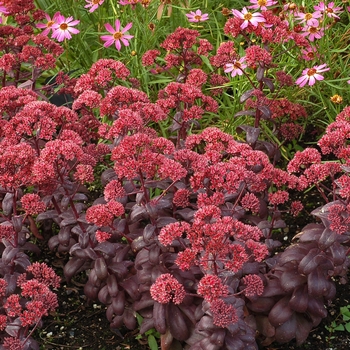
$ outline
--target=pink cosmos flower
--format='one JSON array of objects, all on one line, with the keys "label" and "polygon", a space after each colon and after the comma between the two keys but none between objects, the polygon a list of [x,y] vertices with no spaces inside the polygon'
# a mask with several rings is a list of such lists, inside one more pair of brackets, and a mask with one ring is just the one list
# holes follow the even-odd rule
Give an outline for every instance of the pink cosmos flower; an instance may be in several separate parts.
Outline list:
[{"label": "pink cosmos flower", "polygon": [[305,32],[301,34],[306,37],[312,42],[316,39],[319,39],[323,37],[324,35],[324,28],[323,28],[316,26],[307,26],[303,28],[303,32]]},{"label": "pink cosmos flower", "polygon": [[337,14],[342,12],[342,7],[333,7],[335,6],[334,2],[330,2],[327,6],[324,2],[320,2],[318,5],[314,6],[314,9],[321,12],[322,13],[327,14],[328,17],[338,18],[338,19],[340,18]]},{"label": "pink cosmos flower", "polygon": [[316,11],[313,13],[306,13],[300,12],[296,14],[295,18],[302,21],[300,22],[302,23],[307,22],[305,23],[309,26],[313,26],[317,27],[319,24],[318,20],[316,19],[322,17],[322,13],[320,11]]},{"label": "pink cosmos flower", "polygon": [[73,20],[72,16],[66,18],[62,15],[60,14],[56,17],[55,18],[55,22],[52,26],[53,31],[52,36],[52,38],[56,38],[59,42],[61,42],[65,39],[70,39],[72,38],[71,33],[76,34],[80,32],[78,29],[72,27],[80,23],[80,20]]},{"label": "pink cosmos flower", "polygon": [[89,12],[91,13],[95,11],[97,8],[103,4],[104,0],[85,0],[87,3],[88,4],[83,7],[86,8],[90,8]]},{"label": "pink cosmos flower", "polygon": [[189,22],[202,22],[208,20],[209,18],[208,14],[202,14],[201,10],[197,9],[196,12],[191,11],[188,15],[187,13],[186,16],[189,20]]},{"label": "pink cosmos flower", "polygon": [[41,29],[45,28],[42,33],[42,35],[48,35],[51,30],[53,30],[52,26],[56,23],[56,21],[57,17],[61,15],[60,12],[56,12],[52,18],[47,14],[45,14],[45,17],[47,21],[46,23],[38,23],[36,26],[36,27]]},{"label": "pink cosmos flower", "polygon": [[115,22],[115,30],[109,23],[105,24],[105,27],[108,32],[112,34],[113,35],[105,35],[101,36],[101,38],[104,42],[105,40],[104,47],[108,47],[115,43],[115,47],[119,52],[121,48],[121,41],[124,45],[125,46],[129,46],[129,44],[128,40],[130,40],[134,36],[125,34],[132,26],[131,22],[127,24],[124,28],[121,27],[120,22],[118,19]]},{"label": "pink cosmos flower", "polygon": [[272,6],[278,3],[278,1],[268,0],[250,0],[250,3],[255,4],[247,7],[250,9],[259,9],[263,11],[267,11],[267,7],[270,6]]},{"label": "pink cosmos flower", "polygon": [[259,13],[254,13],[248,12],[247,8],[245,7],[244,7],[241,12],[237,10],[233,9],[232,10],[233,15],[236,17],[244,20],[240,27],[241,29],[245,29],[250,24],[251,24],[255,27],[257,27],[259,23],[264,22],[266,22],[265,18]]},{"label": "pink cosmos flower", "polygon": [[316,58],[317,57],[319,57],[319,55],[316,48],[311,46],[308,47],[301,51],[302,55],[302,58],[307,61],[310,61]]},{"label": "pink cosmos flower", "polygon": [[297,79],[295,83],[300,87],[304,87],[307,83],[311,86],[315,84],[316,80],[324,80],[324,78],[320,73],[330,70],[330,68],[326,68],[327,64],[322,64],[322,65],[311,67],[313,68],[307,68],[303,70],[302,75],[302,76]]},{"label": "pink cosmos flower", "polygon": [[3,2],[0,2],[0,23],[2,23],[2,15],[7,15],[8,13],[8,12],[5,6],[3,6]]},{"label": "pink cosmos flower", "polygon": [[237,75],[243,75],[243,69],[244,69],[248,66],[244,63],[246,58],[244,57],[243,57],[238,60],[234,60],[234,62],[232,63],[227,63],[225,66],[224,72],[227,73],[231,73],[231,76],[234,77]]}]

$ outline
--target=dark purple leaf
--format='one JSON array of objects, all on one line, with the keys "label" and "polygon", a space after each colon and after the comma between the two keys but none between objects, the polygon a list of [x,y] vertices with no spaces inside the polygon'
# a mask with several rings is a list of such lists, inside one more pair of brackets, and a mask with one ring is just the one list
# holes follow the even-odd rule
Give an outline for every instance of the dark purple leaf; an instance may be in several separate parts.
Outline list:
[{"label": "dark purple leaf", "polygon": [[161,228],[169,224],[174,223],[179,221],[172,217],[161,216],[163,217],[159,217],[156,221],[156,224],[157,228]]},{"label": "dark purple leaf", "polygon": [[125,295],[124,291],[119,291],[117,295],[116,296],[112,298],[112,302],[114,313],[118,316],[123,315],[125,308]]},{"label": "dark purple leaf", "polygon": [[256,78],[257,76],[257,81],[260,82],[263,80],[264,76],[265,68],[259,65],[257,69]]},{"label": "dark purple leaf", "polygon": [[15,194],[7,192],[1,203],[2,207],[2,211],[5,216],[9,216],[12,212],[14,203],[13,202],[14,195]]},{"label": "dark purple leaf", "polygon": [[262,297],[260,297],[255,300],[247,303],[247,307],[252,311],[258,313],[266,313],[270,311],[273,306],[274,306],[275,302],[274,298]]},{"label": "dark purple leaf", "polygon": [[308,305],[308,301],[309,299],[307,285],[305,284],[306,285],[301,285],[297,287],[296,288],[293,292],[292,296],[290,299],[289,306],[295,311],[301,313],[305,313],[307,309]]},{"label": "dark purple leaf", "polygon": [[76,193],[73,197],[72,199],[75,201],[87,201],[89,199],[85,194],[81,193]]},{"label": "dark purple leaf", "polygon": [[327,273],[328,272],[320,268],[315,268],[308,276],[308,291],[311,296],[316,297],[320,297],[326,294],[329,287],[329,283],[331,283],[326,279]]},{"label": "dark purple leaf", "polygon": [[134,205],[130,213],[130,221],[133,223],[138,221],[144,218],[148,218],[148,215],[145,207],[143,206],[138,205]]},{"label": "dark purple leaf", "polygon": [[84,289],[84,293],[86,296],[88,298],[92,300],[97,300],[99,289],[99,287],[98,287],[93,284],[92,285],[89,281],[85,284]]},{"label": "dark purple leaf", "polygon": [[255,110],[242,110],[242,111],[235,113],[234,116],[235,117],[248,115],[249,116],[255,116],[256,112]]},{"label": "dark purple leaf", "polygon": [[139,329],[140,334],[143,334],[149,330],[153,328],[155,328],[154,321],[153,317],[151,318],[144,318],[140,327],[140,331]]},{"label": "dark purple leaf", "polygon": [[[116,263],[114,262],[108,265],[108,269],[114,273],[118,279],[122,279],[127,275],[128,271],[128,266],[132,265],[134,264],[130,261],[128,262],[122,262]],[[122,283],[119,284],[122,285]]]},{"label": "dark purple leaf", "polygon": [[324,318],[327,316],[327,312],[326,307],[325,307],[323,298],[317,298],[309,297],[309,298],[307,313],[311,316],[309,317]]},{"label": "dark purple leaf", "polygon": [[78,241],[80,245],[81,248],[86,249],[89,244],[90,238],[88,233],[87,232],[83,232],[83,233],[79,235]]},{"label": "dark purple leaf", "polygon": [[325,250],[328,248],[337,240],[338,234],[329,228],[325,228],[325,229],[322,233],[319,239],[319,247],[321,250]]},{"label": "dark purple leaf", "polygon": [[66,226],[65,227],[61,227],[61,228],[57,236],[58,236],[58,240],[61,245],[67,246],[69,243],[71,235],[71,232],[70,227]]},{"label": "dark purple leaf", "polygon": [[67,263],[64,268],[64,275],[66,278],[68,283],[69,283],[71,279],[75,274],[79,272],[79,271],[83,266],[86,260],[85,259],[81,259],[73,256]]},{"label": "dark purple leaf", "polygon": [[51,210],[38,214],[37,218],[36,216],[36,221],[39,222],[51,219],[54,219],[58,217],[56,210]]},{"label": "dark purple leaf", "polygon": [[298,286],[306,283],[306,276],[299,274],[298,271],[294,270],[286,270],[288,271],[283,272],[280,278],[281,285],[283,289],[287,292],[291,291]]},{"label": "dark purple leaf", "polygon": [[107,279],[107,284],[108,292],[111,297],[114,297],[118,294],[119,290],[118,283],[115,275],[111,274],[110,274]]},{"label": "dark purple leaf", "polygon": [[19,248],[16,248],[12,246],[7,246],[4,250],[2,254],[2,260],[5,265],[11,264],[10,263],[16,256],[19,251]]},{"label": "dark purple leaf", "polygon": [[138,285],[133,277],[131,277],[119,283],[134,301],[139,300],[141,295],[140,294]]},{"label": "dark purple leaf", "polygon": [[271,92],[274,92],[275,88],[274,84],[273,83],[272,79],[268,78],[264,77],[266,78],[263,78],[262,80],[267,87],[268,87]]},{"label": "dark purple leaf", "polygon": [[[275,337],[276,341],[280,342],[281,343],[286,343],[293,339],[295,337],[297,330],[297,326],[296,315],[297,314],[293,313],[288,320],[286,320],[283,324],[278,327],[276,327]],[[271,322],[270,318],[269,319]]]},{"label": "dark purple leaf", "polygon": [[100,257],[96,259],[94,264],[94,268],[96,275],[101,281],[105,279],[107,277],[108,273],[106,262],[104,258],[102,257]]},{"label": "dark purple leaf", "polygon": [[270,119],[272,117],[272,113],[269,107],[267,106],[257,106],[258,110],[260,110],[262,112],[264,120],[265,119]]},{"label": "dark purple leaf", "polygon": [[300,261],[298,269],[299,273],[307,275],[308,274],[316,268],[317,268],[318,264],[316,260],[316,258],[320,253],[320,249],[318,248],[312,248],[305,257]]},{"label": "dark purple leaf", "polygon": [[328,248],[331,255],[331,257],[334,263],[334,265],[342,265],[346,259],[347,256],[346,251],[347,251],[346,248],[341,245],[337,242],[336,242]]},{"label": "dark purple leaf", "polygon": [[154,302],[153,311],[154,326],[157,331],[161,334],[165,334],[167,329],[165,314],[166,310],[165,311],[166,306],[163,304],[156,302]]},{"label": "dark purple leaf", "polygon": [[27,251],[28,250],[35,253],[36,254],[40,254],[41,250],[40,249],[37,245],[30,242],[26,242],[22,247],[22,249]]},{"label": "dark purple leaf", "polygon": [[269,313],[268,317],[271,324],[276,327],[281,325],[285,323],[287,320],[291,318],[294,313],[294,311],[289,307],[290,296],[285,296],[276,303],[273,307]]},{"label": "dark purple leaf", "polygon": [[239,133],[243,132],[242,131],[246,132],[246,139],[247,143],[252,144],[256,142],[260,134],[260,128],[256,128],[251,126],[245,125],[241,125],[236,128],[236,131]]},{"label": "dark purple leaf", "polygon": [[[128,308],[126,308],[123,315],[123,321],[125,325],[129,330],[133,330],[136,329],[137,325],[136,315],[134,313],[132,309]],[[125,309],[125,306],[124,307]]]},{"label": "dark purple leaf", "polygon": [[134,310],[137,311],[153,306],[155,303],[150,294],[151,293],[144,293],[141,298],[140,300],[134,302],[133,307]]},{"label": "dark purple leaf", "polygon": [[244,103],[248,98],[250,98],[255,90],[256,89],[251,89],[247,91],[242,94],[240,98],[240,103]]},{"label": "dark purple leaf", "polygon": [[106,186],[111,180],[118,179],[117,175],[114,170],[115,169],[106,169],[101,175],[101,182],[103,186]]},{"label": "dark purple leaf", "polygon": [[110,295],[108,290],[108,286],[106,285],[100,289],[100,290],[98,294],[98,299],[101,303],[105,305],[109,305],[112,301],[112,299]]},{"label": "dark purple leaf", "polygon": [[193,219],[195,211],[193,209],[185,208],[184,209],[178,210],[176,210],[175,214],[179,216],[184,220],[187,222],[189,222]]},{"label": "dark purple leaf", "polygon": [[55,249],[57,245],[61,244],[60,243],[58,237],[58,235],[54,235],[56,236],[51,237],[48,242],[48,246],[51,251]]},{"label": "dark purple leaf", "polygon": [[143,231],[143,238],[145,242],[149,242],[149,241],[152,237],[154,234],[156,228],[157,227],[151,224],[147,224]]},{"label": "dark purple leaf", "polygon": [[190,334],[189,326],[187,325],[186,320],[187,318],[181,311],[174,303],[170,303],[167,305],[166,312],[166,318],[170,331],[174,338],[180,341],[183,341],[189,338]]},{"label": "dark purple leaf", "polygon": [[19,317],[15,319],[8,324],[5,329],[5,332],[12,337],[17,338],[17,337],[19,334],[21,327],[21,322]]},{"label": "dark purple leaf", "polygon": [[94,249],[95,251],[100,252],[107,255],[107,256],[111,257],[115,256],[116,252],[116,245],[110,242],[106,241],[98,244]]},{"label": "dark purple leaf", "polygon": [[297,323],[296,340],[297,346],[299,346],[303,343],[304,343],[307,338],[313,327],[313,324],[303,315],[298,315],[297,313],[296,317],[297,319]]}]

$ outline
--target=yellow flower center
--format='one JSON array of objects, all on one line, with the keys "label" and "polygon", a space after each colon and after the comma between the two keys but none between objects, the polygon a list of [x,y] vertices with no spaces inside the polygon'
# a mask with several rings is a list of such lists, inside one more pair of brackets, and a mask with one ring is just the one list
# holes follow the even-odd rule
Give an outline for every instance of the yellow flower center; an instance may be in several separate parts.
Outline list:
[{"label": "yellow flower center", "polygon": [[307,74],[308,76],[312,76],[316,74],[317,70],[313,68],[312,68],[308,70]]},{"label": "yellow flower center", "polygon": [[331,13],[333,13],[334,12],[332,8],[328,8],[327,7],[326,12]]},{"label": "yellow flower center", "polygon": [[308,20],[312,19],[312,14],[310,13],[306,13],[305,15],[305,19]]},{"label": "yellow flower center", "polygon": [[113,34],[113,38],[116,40],[118,40],[122,38],[123,34],[120,32],[116,32]]},{"label": "yellow flower center", "polygon": [[91,2],[95,5],[99,4],[100,0],[94,0]]},{"label": "yellow flower center", "polygon": [[62,23],[61,25],[60,23],[60,29],[63,30],[67,30],[68,26],[66,23]]},{"label": "yellow flower center", "polygon": [[340,104],[343,102],[343,98],[340,95],[336,94],[334,95],[330,98],[333,103]]},{"label": "yellow flower center", "polygon": [[47,27],[52,27],[52,25],[56,22],[52,21],[48,21],[47,23]]},{"label": "yellow flower center", "polygon": [[258,2],[257,2],[259,6],[265,6],[267,2],[266,0],[258,0]]},{"label": "yellow flower center", "polygon": [[248,13],[244,15],[244,19],[249,21],[250,20],[251,20],[253,16],[252,15],[252,14],[248,12]]},{"label": "yellow flower center", "polygon": [[313,52],[308,52],[307,54],[307,58],[308,57],[311,59],[313,59],[315,56]]},{"label": "yellow flower center", "polygon": [[200,21],[202,17],[203,16],[197,15],[193,17],[198,21]]},{"label": "yellow flower center", "polygon": [[237,63],[236,61],[233,65],[235,69],[240,69],[241,67],[241,63],[237,61]]}]

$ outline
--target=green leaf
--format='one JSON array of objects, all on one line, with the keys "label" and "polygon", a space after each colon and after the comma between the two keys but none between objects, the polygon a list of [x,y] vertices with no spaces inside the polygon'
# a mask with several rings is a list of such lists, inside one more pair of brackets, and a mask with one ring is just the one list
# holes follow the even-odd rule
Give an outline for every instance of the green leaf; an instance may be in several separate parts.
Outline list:
[{"label": "green leaf", "polygon": [[151,350],[158,350],[158,344],[155,337],[153,335],[149,335],[148,338],[148,344]]},{"label": "green leaf", "polygon": [[344,331],[345,329],[345,327],[341,324],[334,328],[335,331]]},{"label": "green leaf", "polygon": [[208,68],[212,71],[213,71],[213,69],[212,65],[211,65],[209,60],[207,56],[201,55],[200,56],[202,60]]},{"label": "green leaf", "polygon": [[348,330],[346,331],[350,333],[350,323],[346,323],[345,325],[345,329]]}]

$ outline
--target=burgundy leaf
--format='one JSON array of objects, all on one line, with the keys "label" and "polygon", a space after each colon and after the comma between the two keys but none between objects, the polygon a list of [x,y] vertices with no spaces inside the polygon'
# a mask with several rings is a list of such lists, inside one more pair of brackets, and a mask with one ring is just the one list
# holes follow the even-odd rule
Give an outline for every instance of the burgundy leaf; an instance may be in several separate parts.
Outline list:
[{"label": "burgundy leaf", "polygon": [[85,285],[84,288],[84,293],[88,299],[95,300],[97,300],[99,289],[100,288],[93,284],[88,281]]},{"label": "burgundy leaf", "polygon": [[293,290],[298,286],[306,283],[306,276],[299,274],[297,270],[287,270],[281,275],[280,280],[282,288],[287,292],[289,292]]},{"label": "burgundy leaf", "polygon": [[50,250],[54,250],[56,247],[56,246],[60,244],[58,237],[58,235],[55,235],[50,238],[48,242],[48,246]]},{"label": "burgundy leaf", "polygon": [[311,296],[316,297],[320,297],[327,293],[327,291],[329,287],[329,281],[327,281],[325,274],[328,272],[320,268],[317,268],[310,272],[308,276],[308,291]]},{"label": "burgundy leaf", "polygon": [[118,283],[115,275],[111,274],[110,274],[107,279],[107,284],[108,292],[112,298],[113,297],[114,297],[118,294],[119,290]]},{"label": "burgundy leaf", "polygon": [[45,221],[50,219],[54,219],[58,217],[56,210],[48,210],[48,211],[38,214],[37,218],[36,216],[36,221],[38,222]]},{"label": "burgundy leaf", "polygon": [[7,246],[4,250],[2,254],[2,262],[6,265],[10,264],[13,258],[14,259],[16,255],[19,251],[19,248],[16,248],[12,246]]},{"label": "burgundy leaf", "polygon": [[250,116],[255,116],[256,112],[255,110],[243,110],[234,114],[234,117],[249,115]]},{"label": "burgundy leaf", "polygon": [[267,87],[268,87],[271,92],[274,92],[275,88],[274,84],[273,83],[272,79],[268,78],[264,77],[266,78],[263,78],[262,80]]},{"label": "burgundy leaf", "polygon": [[171,223],[178,222],[176,221],[179,221],[174,218],[169,216],[170,217],[164,216],[159,216],[161,217],[157,218],[156,223],[157,228],[161,228]]},{"label": "burgundy leaf", "polygon": [[148,242],[152,237],[155,231],[156,228],[157,227],[151,224],[147,224],[143,231],[143,238],[145,242]]},{"label": "burgundy leaf", "polygon": [[289,306],[295,311],[301,313],[305,313],[307,309],[308,305],[308,301],[309,299],[307,285],[305,284],[306,285],[301,285],[297,287],[296,288],[293,292],[292,296],[290,299]]},{"label": "burgundy leaf", "polygon": [[117,316],[122,316],[125,310],[125,295],[124,291],[119,291],[117,295],[114,297],[112,297],[112,304],[114,312]]},{"label": "burgundy leaf", "polygon": [[66,264],[64,267],[64,275],[66,278],[68,283],[69,283],[71,279],[75,274],[79,272],[79,271],[83,266],[86,260],[85,259],[81,259],[76,257],[72,257]]},{"label": "burgundy leaf", "polygon": [[321,318],[325,318],[327,315],[327,311],[325,307],[323,298],[315,298],[310,296],[309,299],[307,313],[311,316],[309,317]]},{"label": "burgundy leaf", "polygon": [[5,332],[12,337],[17,338],[18,335],[21,328],[21,322],[19,317],[15,319],[8,324],[5,329]]},{"label": "burgundy leaf", "polygon": [[165,334],[167,329],[165,314],[165,310],[166,306],[163,304],[156,302],[154,302],[153,310],[153,314],[154,326],[157,331],[161,334]]},{"label": "burgundy leaf", "polygon": [[107,277],[108,273],[106,262],[104,258],[102,257],[100,257],[96,259],[94,265],[94,269],[97,276],[100,280],[104,280]]},{"label": "burgundy leaf", "polygon": [[297,313],[296,317],[297,319],[297,323],[296,340],[297,346],[300,346],[307,338],[313,327],[313,324],[303,315],[298,315]]},{"label": "burgundy leaf", "polygon": [[109,305],[112,301],[112,299],[108,291],[108,287],[109,286],[105,285],[100,290],[98,294],[98,300],[105,305]]},{"label": "burgundy leaf", "polygon": [[247,306],[248,308],[254,312],[259,313],[265,313],[270,311],[273,306],[274,306],[275,302],[274,298],[262,297],[260,295],[260,297],[253,301],[248,301]]},{"label": "burgundy leaf", "polygon": [[120,282],[120,284],[129,295],[134,301],[139,300],[141,296],[139,291],[139,287],[134,277],[127,278],[129,279]]},{"label": "burgundy leaf", "polygon": [[145,207],[143,206],[138,205],[134,205],[130,213],[130,221],[133,222],[131,223],[136,222],[144,218],[144,219],[148,218],[148,214]]},{"label": "burgundy leaf", "polygon": [[170,303],[167,305],[166,312],[166,318],[167,324],[173,337],[178,340],[183,341],[189,338],[190,334],[190,330],[185,320],[188,319],[174,303]]},{"label": "burgundy leaf", "polygon": [[57,236],[58,236],[58,240],[61,245],[67,246],[69,243],[71,235],[71,231],[69,226],[64,226],[66,227],[61,227],[59,232]]},{"label": "burgundy leaf", "polygon": [[276,303],[271,310],[268,315],[269,321],[272,325],[276,327],[281,325],[285,323],[288,319],[290,319],[294,312],[289,306],[290,296],[285,296]]},{"label": "burgundy leaf", "polygon": [[252,96],[254,91],[255,91],[255,89],[251,89],[247,91],[242,94],[240,98],[240,103],[243,103]]},{"label": "burgundy leaf", "polygon": [[14,194],[8,192],[2,200],[1,202],[2,210],[2,211],[5,216],[9,216],[12,213],[14,202],[13,203]]},{"label": "burgundy leaf", "polygon": [[305,257],[300,261],[298,269],[299,273],[307,275],[308,274],[316,268],[317,268],[318,264],[316,260],[316,258],[320,253],[320,249],[318,248],[312,248]]},{"label": "burgundy leaf", "polygon": [[123,321],[125,325],[129,330],[133,330],[136,329],[137,325],[136,315],[132,309],[128,308],[126,308],[123,317]]},{"label": "burgundy leaf", "polygon": [[98,243],[98,245],[93,249],[97,252],[99,252],[111,257],[115,256],[116,252],[116,245],[110,242],[106,241],[104,242]]},{"label": "burgundy leaf", "polygon": [[114,170],[115,169],[106,169],[101,175],[101,182],[103,186],[106,186],[110,181],[114,179],[118,179],[118,177]]},{"label": "burgundy leaf", "polygon": [[281,343],[286,343],[290,341],[296,336],[297,330],[297,324],[296,315],[297,314],[293,313],[288,320],[286,320],[283,324],[278,327],[276,327],[275,336],[276,341],[277,341]]},{"label": "burgundy leaf", "polygon": [[140,334],[143,334],[149,330],[153,328],[155,328],[154,320],[153,317],[151,318],[144,318],[140,327],[140,331],[139,329]]}]

